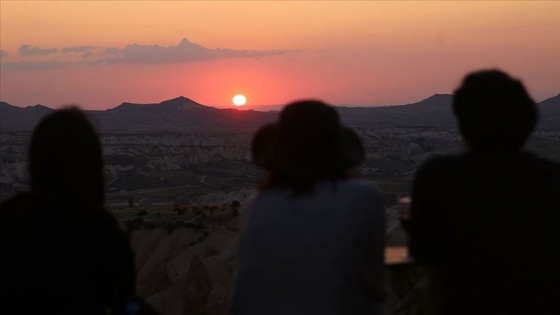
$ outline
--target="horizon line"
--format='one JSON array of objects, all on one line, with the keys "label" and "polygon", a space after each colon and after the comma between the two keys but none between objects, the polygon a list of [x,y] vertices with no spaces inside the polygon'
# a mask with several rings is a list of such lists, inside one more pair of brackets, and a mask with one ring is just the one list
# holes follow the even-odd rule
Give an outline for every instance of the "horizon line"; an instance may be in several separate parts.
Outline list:
[{"label": "horizon line", "polygon": [[[124,104],[143,105],[158,105],[165,102],[181,98],[187,99],[202,106],[220,109],[254,110],[259,111],[252,107],[279,107],[287,105],[289,103],[281,104],[272,104],[246,105],[237,107],[233,105],[214,105],[204,104],[190,98],[181,95],[173,98],[160,101],[157,103],[133,103],[125,101],[115,106],[102,109],[91,109],[83,107],[77,103],[70,103],[60,106],[59,108],[70,106],[78,106],[81,110],[90,111],[103,111],[116,108]],[[401,106],[414,104],[438,95],[452,95],[452,93],[435,93],[427,97],[409,103],[401,104],[388,104],[368,105],[346,104],[329,104],[335,107],[369,108],[399,106]],[[40,103],[26,106],[16,105],[0,99],[0,103],[5,103],[9,105],[23,109],[38,106],[42,106],[53,110],[57,110],[54,108]],[[549,99],[560,96],[560,92],[557,94],[534,102],[538,104]],[[271,112],[275,110],[267,110]],[[299,99],[305,99],[304,97]]]}]

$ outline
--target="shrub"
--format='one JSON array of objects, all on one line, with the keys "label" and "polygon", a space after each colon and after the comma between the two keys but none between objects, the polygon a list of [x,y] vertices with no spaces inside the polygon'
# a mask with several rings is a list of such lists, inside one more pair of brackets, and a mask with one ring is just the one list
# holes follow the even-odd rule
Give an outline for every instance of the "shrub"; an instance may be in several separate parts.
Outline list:
[{"label": "shrub", "polygon": [[237,200],[233,200],[230,204],[230,206],[232,210],[234,209],[238,209],[241,205],[241,203]]}]

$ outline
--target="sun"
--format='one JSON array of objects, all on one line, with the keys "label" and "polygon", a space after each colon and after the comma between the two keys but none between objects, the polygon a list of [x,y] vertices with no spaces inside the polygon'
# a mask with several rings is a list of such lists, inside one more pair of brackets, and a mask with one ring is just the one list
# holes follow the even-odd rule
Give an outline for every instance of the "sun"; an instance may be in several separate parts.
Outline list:
[{"label": "sun", "polygon": [[235,106],[242,106],[246,104],[246,97],[244,95],[240,94],[238,94],[233,97],[232,101]]}]

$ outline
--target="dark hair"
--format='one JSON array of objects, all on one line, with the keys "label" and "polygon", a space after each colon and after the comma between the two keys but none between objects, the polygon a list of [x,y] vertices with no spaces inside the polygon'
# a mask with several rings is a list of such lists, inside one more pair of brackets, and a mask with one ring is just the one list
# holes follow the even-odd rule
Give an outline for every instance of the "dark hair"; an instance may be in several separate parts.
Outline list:
[{"label": "dark hair", "polygon": [[104,189],[102,151],[99,139],[93,126],[83,112],[75,107],[56,111],[41,121],[33,133],[30,150],[30,170],[32,191],[39,201],[46,203],[52,203],[74,201],[82,202],[85,207],[96,209],[102,209],[104,201]]},{"label": "dark hair", "polygon": [[254,135],[251,144],[251,155],[253,163],[258,166],[262,168],[267,169],[269,165],[267,165],[269,157],[270,151],[276,141],[277,134],[279,129],[278,124],[268,124],[258,129]]},{"label": "dark hair", "polygon": [[[344,138],[343,129],[338,114],[334,108],[320,101],[312,100],[305,100],[288,104],[281,113],[279,123],[274,127],[263,127],[255,136],[253,143],[253,154],[256,164],[271,171],[269,178],[260,186],[262,190],[272,187],[281,187],[292,190],[296,196],[302,193],[311,193],[314,185],[317,181],[345,179],[345,172],[348,168],[357,164],[363,159],[363,155],[356,157],[351,150],[347,150],[343,143]],[[261,145],[267,137],[274,143],[269,153],[264,152]],[[358,151],[363,154],[363,149],[358,137],[354,134],[349,139],[352,145],[359,144],[362,151]]]},{"label": "dark hair", "polygon": [[464,79],[461,86],[455,92],[453,98],[453,108],[459,122],[459,127],[464,138],[474,150],[518,150],[523,146],[535,127],[537,119],[537,109],[534,102],[520,81],[499,70],[485,70],[468,74]]}]

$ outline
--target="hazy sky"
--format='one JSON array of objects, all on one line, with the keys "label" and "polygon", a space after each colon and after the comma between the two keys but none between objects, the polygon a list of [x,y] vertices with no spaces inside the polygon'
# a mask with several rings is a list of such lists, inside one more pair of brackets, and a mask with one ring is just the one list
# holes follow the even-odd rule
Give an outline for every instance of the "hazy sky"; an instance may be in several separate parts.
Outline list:
[{"label": "hazy sky", "polygon": [[560,2],[516,1],[476,2],[362,1],[358,2],[312,1],[226,1],[168,1],[16,1],[0,0],[0,100],[19,106],[42,104],[56,108],[73,102],[89,109],[105,109],[124,102],[153,103],[183,95],[203,104],[215,106],[230,106],[233,94],[246,94],[249,104],[282,104],[298,98],[319,98],[335,104],[370,105],[406,104],[418,101],[435,93],[451,93],[466,72],[484,68],[500,68],[523,80],[535,98],[541,100],[560,93]]}]

